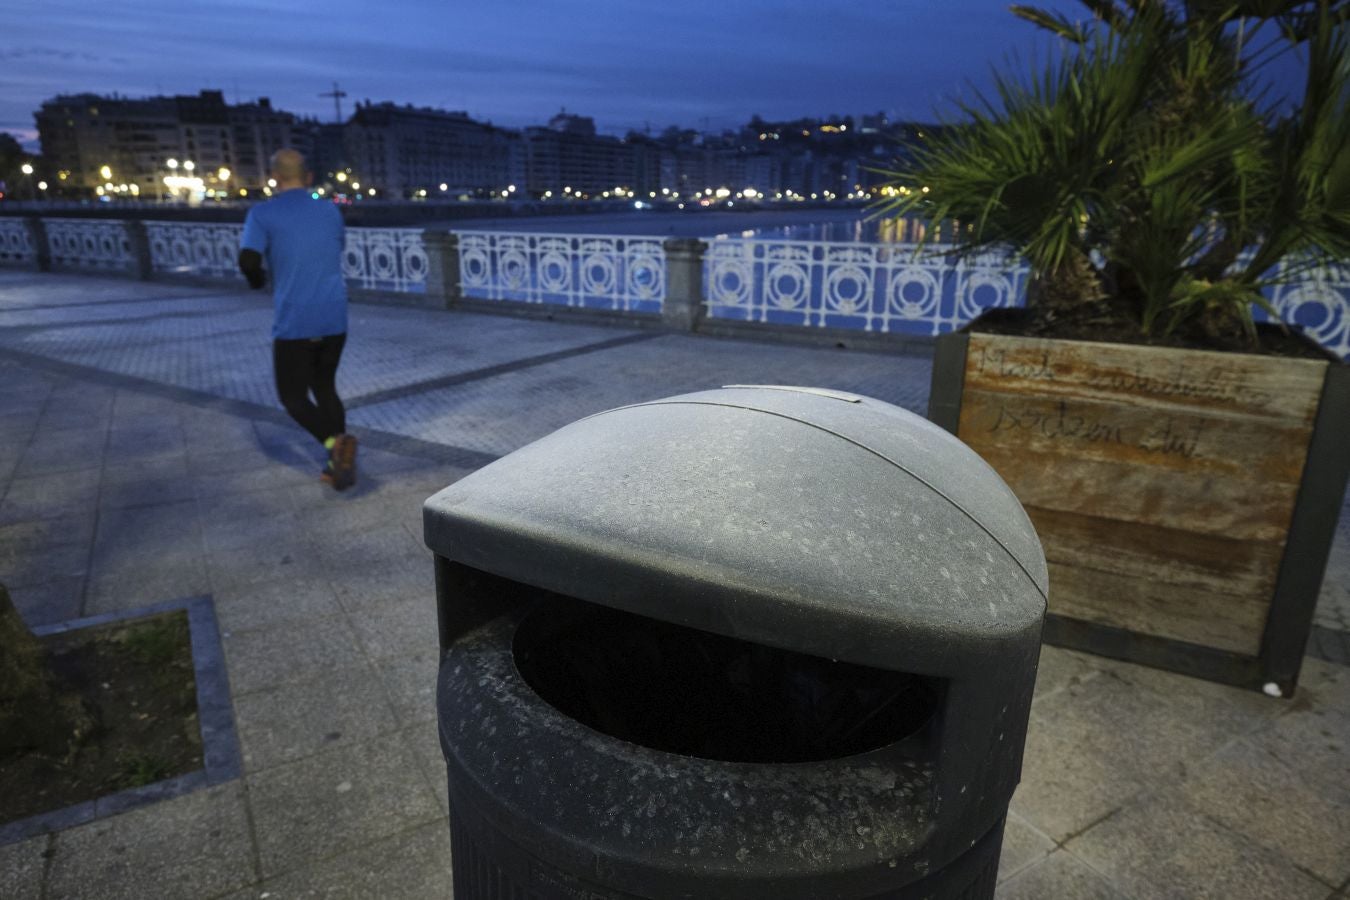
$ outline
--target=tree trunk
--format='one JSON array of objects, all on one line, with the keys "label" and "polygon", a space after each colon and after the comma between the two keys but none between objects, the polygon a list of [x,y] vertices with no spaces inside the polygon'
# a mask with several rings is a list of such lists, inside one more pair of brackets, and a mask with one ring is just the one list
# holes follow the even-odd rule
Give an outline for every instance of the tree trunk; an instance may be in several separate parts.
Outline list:
[{"label": "tree trunk", "polygon": [[1071,313],[1100,302],[1106,295],[1103,287],[1101,275],[1091,263],[1087,256],[1072,249],[1065,258],[1059,269],[1052,272],[1035,273],[1027,285],[1027,305],[1043,312],[1058,314]]},{"label": "tree trunk", "polygon": [[0,584],[0,756],[31,750],[64,757],[93,729],[94,721],[78,695],[61,684],[50,670],[42,646],[23,623],[4,586]]}]

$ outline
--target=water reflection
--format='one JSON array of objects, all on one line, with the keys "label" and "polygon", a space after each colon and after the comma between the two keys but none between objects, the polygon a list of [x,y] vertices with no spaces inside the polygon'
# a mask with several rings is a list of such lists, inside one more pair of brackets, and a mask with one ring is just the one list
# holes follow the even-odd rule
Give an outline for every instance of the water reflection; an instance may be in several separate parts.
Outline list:
[{"label": "water reflection", "polygon": [[927,239],[941,243],[944,233],[950,235],[960,228],[960,223],[953,222],[944,226],[932,227],[925,221],[910,217],[894,217],[874,218],[863,215],[856,218],[801,223],[797,222],[743,230],[737,233],[740,238],[762,240],[787,240],[880,243],[914,243]]}]

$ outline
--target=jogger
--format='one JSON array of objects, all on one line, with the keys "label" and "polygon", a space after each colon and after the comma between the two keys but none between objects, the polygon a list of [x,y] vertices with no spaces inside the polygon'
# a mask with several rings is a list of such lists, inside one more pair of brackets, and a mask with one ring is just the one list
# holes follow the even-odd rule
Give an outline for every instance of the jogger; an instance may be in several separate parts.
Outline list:
[{"label": "jogger", "polygon": [[274,297],[273,360],[278,397],[289,415],[324,447],[329,457],[320,478],[340,491],[355,483],[356,438],[346,433],[345,410],[336,389],[336,375],[347,333],[347,293],[340,266],[344,240],[342,216],[332,204],[318,199],[308,189],[311,177],[299,152],[282,149],[272,157],[272,174],[278,193],[274,198],[250,209],[245,219],[238,265],[253,289],[262,289],[270,271]]}]

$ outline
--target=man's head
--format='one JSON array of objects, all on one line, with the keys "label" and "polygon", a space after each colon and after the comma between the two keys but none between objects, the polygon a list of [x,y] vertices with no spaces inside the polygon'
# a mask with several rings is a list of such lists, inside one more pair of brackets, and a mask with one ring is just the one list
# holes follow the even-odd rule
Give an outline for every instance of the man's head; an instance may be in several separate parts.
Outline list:
[{"label": "man's head", "polygon": [[302,154],[293,149],[286,148],[276,151],[270,159],[271,177],[277,182],[276,189],[281,191],[310,186],[311,177]]}]

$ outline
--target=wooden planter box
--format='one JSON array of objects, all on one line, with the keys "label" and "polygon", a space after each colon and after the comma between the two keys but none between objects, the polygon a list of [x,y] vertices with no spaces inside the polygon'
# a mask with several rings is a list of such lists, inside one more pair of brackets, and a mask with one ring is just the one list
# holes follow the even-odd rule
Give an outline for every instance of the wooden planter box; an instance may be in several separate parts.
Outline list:
[{"label": "wooden planter box", "polygon": [[1044,639],[1051,643],[1257,689],[1274,682],[1287,697],[1295,687],[1350,468],[1350,366],[1334,361],[967,333],[938,338],[928,418],[965,441],[998,471],[1023,503],[1038,530],[1049,562],[1050,592]]}]

